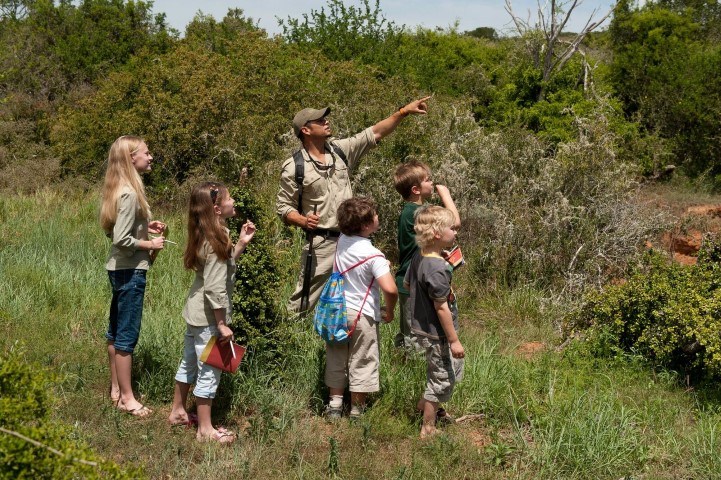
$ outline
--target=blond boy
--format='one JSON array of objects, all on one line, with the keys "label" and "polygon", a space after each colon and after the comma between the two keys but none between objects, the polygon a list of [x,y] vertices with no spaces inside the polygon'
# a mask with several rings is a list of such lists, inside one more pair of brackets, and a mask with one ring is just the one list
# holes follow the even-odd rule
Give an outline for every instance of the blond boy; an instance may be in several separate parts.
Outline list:
[{"label": "blond boy", "polygon": [[423,411],[423,422],[420,435],[423,438],[436,433],[436,422],[439,404],[450,400],[455,383],[461,380],[463,373],[463,360],[465,352],[457,334],[458,325],[456,300],[451,286],[452,268],[441,255],[442,250],[453,246],[456,237],[455,222],[455,215],[448,209],[436,206],[430,206],[419,209],[416,214],[415,225],[416,241],[421,249],[412,259],[404,280],[404,285],[410,293],[409,304],[411,320],[411,331],[419,345],[425,348],[427,367],[427,378],[425,390],[417,405],[418,410]]}]

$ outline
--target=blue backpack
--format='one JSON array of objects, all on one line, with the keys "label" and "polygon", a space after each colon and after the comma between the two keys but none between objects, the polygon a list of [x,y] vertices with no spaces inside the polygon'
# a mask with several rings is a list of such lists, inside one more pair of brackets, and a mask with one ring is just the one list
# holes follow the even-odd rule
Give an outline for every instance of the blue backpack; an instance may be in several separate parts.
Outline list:
[{"label": "blue backpack", "polygon": [[337,271],[337,255],[334,264],[334,270],[324,286],[314,313],[314,329],[327,344],[340,344],[347,343],[353,335],[364,304],[371,289],[375,279],[371,280],[359,312],[353,324],[349,328],[347,317],[344,289],[344,274],[374,257],[380,257],[383,255],[372,255],[358,262],[342,272]]}]

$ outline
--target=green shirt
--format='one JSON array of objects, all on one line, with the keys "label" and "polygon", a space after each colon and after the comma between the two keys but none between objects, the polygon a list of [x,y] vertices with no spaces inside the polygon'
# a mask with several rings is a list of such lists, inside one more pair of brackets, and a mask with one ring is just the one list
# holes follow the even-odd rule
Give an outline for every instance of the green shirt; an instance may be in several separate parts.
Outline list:
[{"label": "green shirt", "polygon": [[406,202],[398,219],[398,228],[397,239],[399,254],[399,267],[396,273],[396,283],[399,293],[409,296],[409,291],[404,287],[403,282],[404,277],[412,258],[419,248],[415,241],[414,218],[415,212],[421,206],[412,202]]}]

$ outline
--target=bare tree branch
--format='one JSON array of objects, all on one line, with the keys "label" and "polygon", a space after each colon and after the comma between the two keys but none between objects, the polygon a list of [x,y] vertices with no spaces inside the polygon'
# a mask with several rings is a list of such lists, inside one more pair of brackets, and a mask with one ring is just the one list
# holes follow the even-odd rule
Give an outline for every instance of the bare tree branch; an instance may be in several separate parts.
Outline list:
[{"label": "bare tree branch", "polygon": [[[46,449],[52,453],[62,457],[67,457],[64,453],[58,450],[26,436],[12,430],[6,429],[0,426],[0,431],[7,434],[14,436],[22,440],[38,447]],[[74,461],[89,466],[96,467],[99,465],[95,462],[94,462],[76,458],[70,458]]]},{"label": "bare tree branch", "polygon": [[[505,9],[509,14],[520,36],[528,36],[537,31],[542,35],[543,43],[539,45],[531,41],[527,41],[527,47],[536,66],[541,69],[543,83],[548,82],[556,72],[560,71],[576,52],[580,52],[579,48],[585,37],[603,23],[611,14],[615,7],[615,2],[606,14],[596,21],[593,20],[599,9],[594,9],[582,29],[571,42],[561,42],[561,36],[577,7],[581,5],[583,0],[570,0],[566,2],[555,0],[548,0],[542,5],[541,0],[537,0],[537,20],[534,27],[531,26],[530,13],[528,21],[524,21],[514,13],[511,0],[505,0]],[[545,91],[543,84],[539,93],[538,100],[544,99]],[[590,75],[590,69],[586,69],[584,75]],[[561,43],[565,44],[565,48],[561,48]],[[589,83],[584,79],[584,85]]]}]

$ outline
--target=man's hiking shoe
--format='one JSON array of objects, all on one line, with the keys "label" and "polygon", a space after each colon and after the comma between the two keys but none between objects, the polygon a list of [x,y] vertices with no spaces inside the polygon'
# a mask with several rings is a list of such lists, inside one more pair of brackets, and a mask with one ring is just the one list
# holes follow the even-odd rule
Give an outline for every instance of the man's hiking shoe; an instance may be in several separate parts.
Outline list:
[{"label": "man's hiking shoe", "polygon": [[329,421],[336,421],[341,419],[342,415],[342,407],[331,407],[328,405],[324,413],[325,418]]}]

